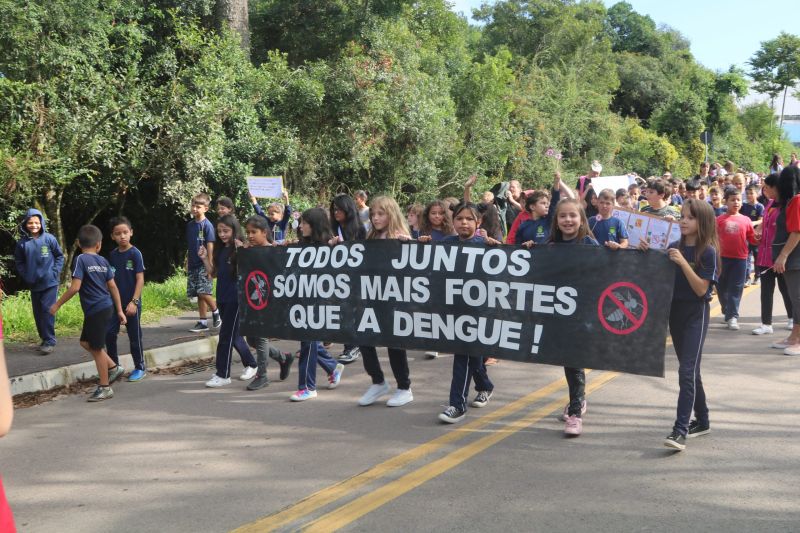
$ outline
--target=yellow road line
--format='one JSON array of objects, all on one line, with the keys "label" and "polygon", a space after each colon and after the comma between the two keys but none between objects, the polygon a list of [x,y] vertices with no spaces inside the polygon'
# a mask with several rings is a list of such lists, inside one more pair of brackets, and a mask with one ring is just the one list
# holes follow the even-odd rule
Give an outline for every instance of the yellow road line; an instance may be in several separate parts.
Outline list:
[{"label": "yellow road line", "polygon": [[[328,504],[344,497],[361,487],[385,476],[433,453],[446,445],[466,437],[476,430],[525,408],[537,401],[552,394],[565,385],[565,379],[561,378],[535,391],[473,421],[461,426],[456,430],[450,431],[423,444],[389,459],[357,475],[325,488],[282,510],[235,529],[232,533],[254,533],[268,532],[296,521]],[[586,370],[587,374],[592,370]]]},{"label": "yellow road line", "polygon": [[[427,456],[447,445],[462,439],[472,432],[498,420],[510,415],[551,394],[564,385],[565,379],[559,379],[544,387],[458,428],[417,447],[402,453],[359,474],[323,489],[284,509],[236,529],[232,533],[244,533],[269,532],[296,521],[317,510],[348,495],[357,489]],[[719,315],[721,309],[717,306],[711,310],[711,316]],[[743,296],[757,288],[751,285],[745,289]],[[669,337],[666,343],[671,344]],[[587,374],[592,371],[587,369]]]},{"label": "yellow road line", "polygon": [[[307,532],[328,532],[337,530],[421,485],[461,464],[481,452],[539,421],[562,407],[564,403],[564,398],[549,403],[518,420],[508,423],[504,427],[458,449],[445,456],[370,492],[309,523],[303,530]],[[607,372],[585,387],[588,394],[601,387],[619,375],[618,373]]]}]

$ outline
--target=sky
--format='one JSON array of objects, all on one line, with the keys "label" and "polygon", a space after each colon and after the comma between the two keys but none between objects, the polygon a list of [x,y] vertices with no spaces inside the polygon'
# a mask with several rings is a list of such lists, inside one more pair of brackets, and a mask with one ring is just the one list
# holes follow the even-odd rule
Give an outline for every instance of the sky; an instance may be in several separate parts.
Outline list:
[{"label": "sky", "polygon": [[[650,16],[658,25],[666,24],[681,32],[691,43],[691,51],[698,62],[713,70],[725,71],[733,64],[747,70],[747,62],[760,47],[761,42],[775,37],[782,31],[800,36],[800,17],[798,11],[800,4],[797,0],[627,0],[638,13]],[[484,3],[495,3],[490,0],[451,0],[455,11],[470,16],[472,9]],[[617,1],[604,0],[605,5],[609,7]]]}]

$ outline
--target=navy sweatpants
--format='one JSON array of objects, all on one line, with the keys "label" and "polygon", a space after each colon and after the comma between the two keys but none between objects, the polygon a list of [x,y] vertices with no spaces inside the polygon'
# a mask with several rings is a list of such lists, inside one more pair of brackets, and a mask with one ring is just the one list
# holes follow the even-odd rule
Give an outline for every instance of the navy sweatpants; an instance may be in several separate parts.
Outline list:
[{"label": "navy sweatpants", "polygon": [[[141,313],[141,302],[137,308],[137,313],[133,316],[126,315],[127,321],[126,328],[135,369],[146,371],[142,345],[142,333],[140,321]],[[119,364],[118,348],[117,344],[120,327],[119,319],[114,312],[109,323],[105,341],[107,353],[114,363]]]},{"label": "navy sweatpants", "polygon": [[454,355],[449,405],[465,411],[467,406],[467,396],[470,387],[470,383],[474,378],[476,391],[481,392],[491,392],[494,387],[488,376],[485,364],[485,359],[482,357],[472,357],[460,354]]},{"label": "navy sweatpants", "polygon": [[728,258],[722,257],[722,269],[719,277],[718,290],[719,298],[725,320],[739,317],[739,306],[746,278],[747,263],[747,259]]},{"label": "navy sweatpants", "polygon": [[710,307],[708,302],[699,300],[690,302],[673,301],[670,312],[669,327],[673,343],[679,362],[679,391],[676,420],[673,429],[685,436],[687,432],[693,410],[700,425],[708,424],[709,413],[701,377],[700,369],[702,350],[708,328]]},{"label": "navy sweatpants", "polygon": [[218,301],[217,305],[221,315],[222,323],[220,330],[216,354],[216,375],[221,378],[229,378],[232,360],[232,354],[234,347],[239,354],[244,366],[256,368],[257,364],[244,338],[239,332],[239,314],[238,303],[232,302],[222,302]]},{"label": "navy sweatpants", "polygon": [[319,364],[325,371],[327,375],[332,374],[338,364],[319,341],[301,341],[300,355],[298,371],[298,390],[308,389],[309,390],[316,390],[316,365]]},{"label": "navy sweatpants", "polygon": [[41,291],[31,291],[30,296],[31,296],[32,310],[38,334],[44,346],[56,346],[55,325],[55,317],[49,313],[49,309],[56,303],[58,295],[58,286],[54,286]]}]

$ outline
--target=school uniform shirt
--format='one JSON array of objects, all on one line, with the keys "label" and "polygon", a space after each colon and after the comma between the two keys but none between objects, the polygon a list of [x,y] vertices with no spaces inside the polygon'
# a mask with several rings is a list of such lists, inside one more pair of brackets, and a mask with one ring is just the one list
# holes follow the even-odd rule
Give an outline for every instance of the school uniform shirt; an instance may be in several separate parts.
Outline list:
[{"label": "school uniform shirt", "polygon": [[113,306],[113,302],[106,283],[114,278],[111,266],[105,258],[96,254],[83,253],[77,257],[72,277],[81,280],[81,286],[79,292],[81,306],[85,315],[89,316]]},{"label": "school uniform shirt", "polygon": [[582,239],[578,240],[577,238],[568,240],[556,241],[556,243],[569,244],[580,244],[587,245],[600,246],[597,240],[588,235]]},{"label": "school uniform shirt", "polygon": [[217,257],[217,263],[214,265],[217,270],[216,299],[218,302],[229,303],[235,303],[238,301],[237,280],[230,261],[233,247],[228,246],[224,246]]},{"label": "school uniform shirt", "polygon": [[601,214],[589,220],[589,225],[591,230],[595,237],[600,243],[604,243],[610,241],[618,243],[623,239],[628,239],[627,229],[619,218],[612,216],[607,219],[602,219]]},{"label": "school uniform shirt", "polygon": [[474,243],[483,244],[486,242],[483,236],[477,235],[465,240],[461,240],[458,235],[451,235],[443,238],[441,242],[452,243],[456,242],[467,243]]},{"label": "school uniform shirt", "polygon": [[209,242],[215,242],[215,234],[213,224],[206,218],[198,222],[193,219],[187,223],[186,230],[186,238],[188,246],[188,258],[187,265],[190,270],[197,269],[203,265],[203,261],[199,258],[198,253],[199,248]]},{"label": "school uniform shirt", "polygon": [[435,242],[442,241],[449,237],[454,237],[458,237],[454,235],[449,235],[444,233],[440,230],[432,229],[430,234],[431,240]]},{"label": "school uniform shirt", "polygon": [[749,218],[740,214],[732,215],[726,214],[721,215],[716,219],[717,231],[720,244],[720,255],[725,258],[746,259],[749,254],[748,242],[755,242],[755,237],[752,223]]},{"label": "school uniform shirt", "polygon": [[702,254],[698,263],[695,257],[696,246],[686,246],[681,250],[678,240],[670,244],[669,248],[679,249],[693,269],[701,279],[710,280],[709,286],[707,291],[702,297],[698,297],[690,285],[686,276],[680,267],[675,269],[675,277],[673,295],[673,301],[697,301],[698,299],[706,301],[710,301],[712,296],[712,288],[718,281],[717,257],[716,250],[710,246],[706,247]]},{"label": "school uniform shirt", "polygon": [[740,213],[745,216],[749,218],[752,222],[756,222],[762,218],[764,214],[764,206],[760,203],[756,202],[755,204],[743,203],[740,209]]},{"label": "school uniform shirt", "polygon": [[683,202],[683,197],[678,193],[671,195],[671,201],[673,206],[682,206]]},{"label": "school uniform shirt", "polygon": [[718,207],[713,207],[713,204],[712,207],[716,217],[718,217],[727,213],[727,206],[723,205]]},{"label": "school uniform shirt", "polygon": [[114,279],[119,291],[122,304],[124,308],[133,298],[136,284],[136,277],[138,273],[143,273],[145,270],[142,253],[133,245],[131,248],[123,252],[117,248],[112,251],[109,257],[109,262],[111,266]]},{"label": "school uniform shirt", "polygon": [[523,222],[517,229],[515,237],[515,241],[521,244],[525,242],[532,241],[536,244],[546,243],[549,238],[552,221],[546,217],[541,217],[537,220],[529,219]]}]

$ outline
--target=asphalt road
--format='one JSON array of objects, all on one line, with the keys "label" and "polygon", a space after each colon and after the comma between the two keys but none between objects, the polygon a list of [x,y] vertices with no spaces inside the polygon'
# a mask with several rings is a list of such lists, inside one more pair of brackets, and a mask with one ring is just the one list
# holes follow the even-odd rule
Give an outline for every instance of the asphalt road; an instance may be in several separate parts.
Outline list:
[{"label": "asphalt road", "polygon": [[92,405],[76,395],[17,412],[12,433],[0,442],[0,469],[20,532],[193,532],[294,530],[395,531],[800,531],[800,428],[796,404],[800,360],[766,347],[786,331],[760,338],[749,334],[757,324],[758,290],[744,296],[740,332],[726,332],[717,317],[712,323],[703,360],[703,374],[711,410],[712,434],[689,441],[685,452],[672,452],[661,445],[673,422],[677,395],[676,361],[669,348],[665,380],[595,371],[588,374],[588,409],[581,438],[565,440],[558,416],[565,402],[566,389],[561,368],[503,361],[489,370],[497,389],[488,408],[470,410],[466,422],[451,427],[436,419],[448,398],[451,357],[425,361],[421,353],[412,352],[411,373],[415,402],[401,408],[359,407],[355,403],[370,383],[359,361],[347,367],[340,388],[301,404],[288,402],[297,375],[257,392],[246,392],[242,381],[217,391],[202,387],[208,373],[180,376],[152,376],[140,383],[115,386],[115,399]]}]

